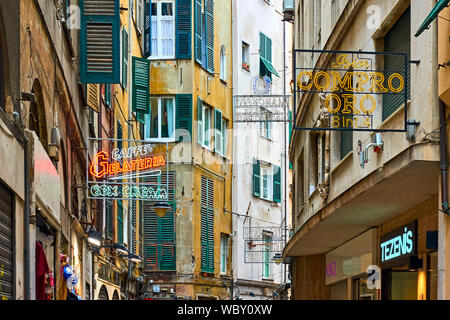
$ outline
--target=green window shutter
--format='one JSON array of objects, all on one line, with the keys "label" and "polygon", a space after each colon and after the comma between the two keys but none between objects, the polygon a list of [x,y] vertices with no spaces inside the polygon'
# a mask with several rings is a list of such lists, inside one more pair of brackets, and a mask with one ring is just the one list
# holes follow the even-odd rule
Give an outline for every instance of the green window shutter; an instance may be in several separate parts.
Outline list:
[{"label": "green window shutter", "polygon": [[214,130],[215,128],[215,144],[214,149],[215,147],[215,152],[220,154],[223,155],[223,146],[222,125],[222,113],[219,109],[214,109],[214,113],[215,125]]},{"label": "green window shutter", "polygon": [[191,0],[177,0],[176,3],[176,59],[191,59],[191,21]]},{"label": "green window shutter", "polygon": [[81,26],[80,35],[80,77],[82,83],[120,83],[120,70],[119,66],[120,52],[119,40],[120,32],[119,0],[107,0],[100,3],[96,0],[80,0],[79,3],[81,16],[80,19]]},{"label": "green window shutter", "polygon": [[201,272],[214,273],[214,193],[213,180],[207,178],[203,176],[201,178]]},{"label": "green window shutter", "polygon": [[[159,218],[152,207],[152,202],[148,201],[143,201],[144,211],[144,229],[143,233],[144,241],[144,270],[149,271],[162,270],[167,271],[176,269],[176,250],[175,227],[175,213],[176,209],[175,198],[175,172],[169,172],[168,180],[169,190],[169,197],[168,202],[171,207],[163,218]],[[158,177],[157,176],[144,178],[146,183],[167,185],[167,177],[165,173]]]},{"label": "green window shutter", "polygon": [[277,166],[274,166],[273,168],[274,172],[273,177],[273,201],[279,203],[281,203],[281,167]]},{"label": "green window shutter", "polygon": [[105,230],[105,234],[106,238],[112,240],[113,238],[113,201],[111,200],[106,200],[106,207],[105,209],[106,213],[105,222],[106,225]]},{"label": "green window shutter", "polygon": [[150,110],[149,106],[150,102],[149,90],[150,88],[150,62],[149,60],[136,57],[132,57],[133,92],[132,99],[133,106],[132,107],[133,112],[141,115],[137,120],[143,119],[142,115],[149,114]]},{"label": "green window shutter", "polygon": [[261,193],[260,192],[260,161],[254,159],[253,164],[253,195],[256,197],[260,197]]},{"label": "green window shutter", "polygon": [[[409,61],[411,56],[411,14],[410,9],[408,9],[385,36],[384,41],[384,52],[399,52],[408,54],[407,59]],[[409,100],[411,95],[410,90],[410,85],[411,75],[409,62],[407,64],[407,70],[405,71],[404,57],[396,55],[386,55],[384,59],[385,87],[388,79],[393,73],[399,73],[401,74],[406,73],[406,78],[405,80],[408,84],[408,90],[407,95]],[[383,94],[383,98],[382,121],[386,120],[391,115],[399,108],[404,105],[404,94]],[[396,86],[395,81],[394,82],[394,86]]]},{"label": "green window shutter", "polygon": [[202,64],[202,10],[202,0],[194,0],[194,19],[195,37],[194,41],[195,53],[195,58],[198,63]]},{"label": "green window shutter", "polygon": [[143,39],[144,47],[143,45],[144,53],[144,58],[148,58],[151,54],[151,0],[145,0],[144,9],[144,34]]},{"label": "green window shutter", "polygon": [[123,218],[123,205],[122,200],[118,200],[117,203],[117,224],[118,228],[117,232],[118,238],[118,243],[123,244],[124,240],[123,238],[124,234],[123,233],[124,229]]},{"label": "green window shutter", "polygon": [[267,61],[272,62],[272,42],[270,38],[266,37],[265,42],[265,55],[264,57]]},{"label": "green window shutter", "polygon": [[131,224],[132,222],[131,231],[131,243],[130,248],[131,246],[131,251],[133,254],[137,254],[137,206],[137,201],[135,200],[129,200],[132,201],[131,216]]},{"label": "green window shutter", "polygon": [[185,140],[185,137],[177,130],[182,130],[182,129],[186,130],[189,134],[189,139],[191,139],[192,135],[192,94],[177,94],[176,97],[176,137],[176,141],[191,141],[189,140]]},{"label": "green window shutter", "polygon": [[209,72],[214,73],[214,0],[205,0],[205,11],[206,19],[205,17],[206,27],[206,68]]},{"label": "green window shutter", "polygon": [[124,27],[122,30],[122,81],[121,83],[124,89],[127,90],[128,78],[128,46],[129,48],[128,34]]},{"label": "green window shutter", "polygon": [[106,84],[105,87],[105,95],[104,93],[105,99],[105,103],[110,109],[111,107],[111,86],[110,84]]},{"label": "green window shutter", "polygon": [[197,100],[197,131],[198,143],[201,145],[203,145],[203,115],[202,117],[203,113],[202,111],[203,107],[202,101],[200,97],[198,97]]}]

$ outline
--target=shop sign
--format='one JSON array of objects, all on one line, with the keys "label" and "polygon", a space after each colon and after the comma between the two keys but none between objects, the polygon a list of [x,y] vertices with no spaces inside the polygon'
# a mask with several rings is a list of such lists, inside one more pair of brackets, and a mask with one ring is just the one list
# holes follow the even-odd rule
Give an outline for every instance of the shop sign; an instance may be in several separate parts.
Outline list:
[{"label": "shop sign", "polygon": [[382,266],[399,264],[403,263],[405,257],[416,254],[417,248],[417,220],[386,234],[380,237],[380,252],[381,262]]},{"label": "shop sign", "polygon": [[[298,111],[297,100],[297,93],[301,94],[302,100],[304,96],[320,105],[320,113],[314,124],[307,127],[299,127],[294,125],[294,129],[301,130],[331,130],[393,132],[406,132],[407,98],[408,84],[406,73],[409,63],[406,54],[399,53],[349,51],[335,51],[296,49],[294,56],[294,62],[296,78],[294,93],[294,120]],[[383,97],[390,95],[391,98],[404,103],[405,124],[403,128],[392,128],[388,129],[376,128],[374,124],[374,115],[381,115]],[[385,58],[395,61],[396,70],[389,70],[375,66],[376,61]],[[317,68],[316,64],[318,57],[329,60],[325,66]]]},{"label": "shop sign", "polygon": [[[91,199],[111,199],[159,201],[168,201],[168,185],[160,183],[161,179],[161,175],[168,174],[168,143],[161,144],[149,143],[144,140],[110,139],[105,139],[89,138],[88,142],[98,144],[99,140],[103,149],[94,154],[91,161],[87,161],[87,197]],[[116,147],[119,142],[126,147],[117,148],[113,148],[115,143]]]}]

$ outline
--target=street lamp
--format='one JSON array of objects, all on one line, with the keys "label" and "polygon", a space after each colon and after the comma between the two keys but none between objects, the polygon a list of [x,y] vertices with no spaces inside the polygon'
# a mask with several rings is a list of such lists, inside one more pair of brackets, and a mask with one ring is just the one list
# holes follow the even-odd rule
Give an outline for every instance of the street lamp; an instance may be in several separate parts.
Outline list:
[{"label": "street lamp", "polygon": [[280,265],[282,261],[282,255],[279,253],[277,253],[273,256],[272,261],[273,261],[278,265]]},{"label": "street lamp", "polygon": [[122,244],[117,243],[111,244],[101,244],[101,232],[99,231],[91,230],[88,234],[88,242],[92,245],[97,249],[97,251],[101,249],[102,248],[112,248],[117,251],[120,255],[124,256],[134,263],[142,263],[142,261],[141,257],[135,254],[130,253],[130,251]]},{"label": "street lamp", "polygon": [[171,209],[171,205],[170,207],[166,202],[157,202],[153,204],[152,207],[155,211],[157,216],[160,218],[164,217],[167,212],[167,210]]},{"label": "street lamp", "polygon": [[95,247],[100,247],[101,245],[101,241],[102,235],[100,231],[90,230],[88,234],[88,242]]}]

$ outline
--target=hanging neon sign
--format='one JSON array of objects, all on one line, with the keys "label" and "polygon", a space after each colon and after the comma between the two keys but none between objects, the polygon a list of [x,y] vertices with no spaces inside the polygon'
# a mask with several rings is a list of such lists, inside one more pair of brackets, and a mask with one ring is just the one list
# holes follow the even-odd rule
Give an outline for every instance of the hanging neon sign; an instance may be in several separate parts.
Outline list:
[{"label": "hanging neon sign", "polygon": [[[168,143],[150,143],[144,140],[119,139],[105,138],[88,138],[88,143],[93,142],[95,147],[101,140],[101,150],[94,154],[91,161],[86,156],[86,178],[87,182],[86,191],[86,195],[88,199],[136,200],[159,201],[167,201],[169,192],[168,177]],[[124,143],[127,147],[123,148],[109,148],[113,144],[120,143]]]},{"label": "hanging neon sign", "polygon": [[96,154],[90,166],[90,172],[93,177],[100,179],[106,176],[113,176],[122,173],[128,173],[136,171],[142,171],[163,166],[167,163],[162,155],[158,155],[146,157],[145,158],[128,160],[109,162],[109,156],[107,152],[101,151]]}]

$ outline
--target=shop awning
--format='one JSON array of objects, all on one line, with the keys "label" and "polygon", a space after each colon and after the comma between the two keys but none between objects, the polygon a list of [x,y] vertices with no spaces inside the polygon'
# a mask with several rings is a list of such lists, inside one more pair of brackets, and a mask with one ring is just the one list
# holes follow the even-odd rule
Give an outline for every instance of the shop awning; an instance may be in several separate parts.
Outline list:
[{"label": "shop awning", "polygon": [[429,26],[432,22],[443,9],[448,6],[448,4],[450,0],[440,0],[435,6],[427,17],[422,24],[416,33],[415,36],[416,37],[420,36],[423,32],[425,30],[429,28]]},{"label": "shop awning", "polygon": [[269,72],[270,72],[274,75],[278,77],[280,77],[279,75],[273,66],[272,63],[262,57],[260,57],[261,60]]}]

